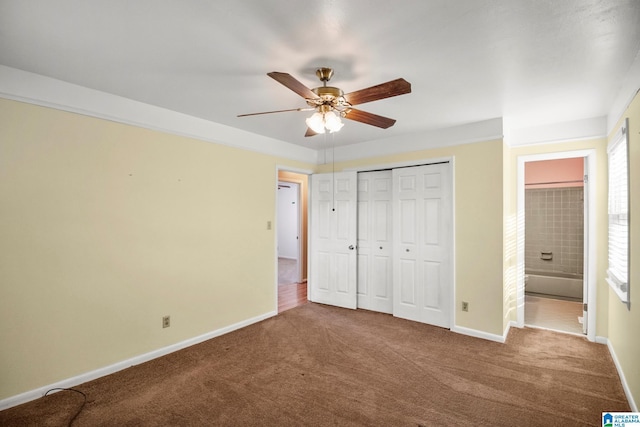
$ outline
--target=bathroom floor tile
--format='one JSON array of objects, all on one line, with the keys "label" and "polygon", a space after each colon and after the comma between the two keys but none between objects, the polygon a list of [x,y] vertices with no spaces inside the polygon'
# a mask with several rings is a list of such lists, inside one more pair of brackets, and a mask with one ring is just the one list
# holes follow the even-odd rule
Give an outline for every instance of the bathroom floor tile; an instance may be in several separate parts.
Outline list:
[{"label": "bathroom floor tile", "polygon": [[582,303],[578,302],[560,300],[529,295],[525,295],[525,325],[566,332],[582,334],[582,325],[579,321],[583,314],[582,307]]}]

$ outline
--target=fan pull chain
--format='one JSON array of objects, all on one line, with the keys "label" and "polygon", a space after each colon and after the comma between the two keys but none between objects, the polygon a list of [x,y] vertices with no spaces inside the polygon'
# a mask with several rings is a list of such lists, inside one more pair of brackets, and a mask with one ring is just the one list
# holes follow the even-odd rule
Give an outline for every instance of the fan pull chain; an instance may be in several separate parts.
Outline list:
[{"label": "fan pull chain", "polygon": [[[332,157],[332,185],[335,186],[335,138],[334,133],[331,133],[331,137]],[[332,211],[335,212],[335,189],[332,189]]]}]

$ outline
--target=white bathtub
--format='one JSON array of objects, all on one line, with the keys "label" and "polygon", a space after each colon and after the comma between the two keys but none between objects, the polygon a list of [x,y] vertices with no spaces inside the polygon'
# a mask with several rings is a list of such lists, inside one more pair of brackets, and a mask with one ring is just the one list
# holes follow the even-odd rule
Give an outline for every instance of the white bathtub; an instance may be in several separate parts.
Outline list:
[{"label": "white bathtub", "polygon": [[525,292],[535,293],[569,298],[573,298],[583,300],[583,279],[574,275],[556,275],[552,273],[548,274],[540,273],[531,274],[527,273],[525,276]]}]

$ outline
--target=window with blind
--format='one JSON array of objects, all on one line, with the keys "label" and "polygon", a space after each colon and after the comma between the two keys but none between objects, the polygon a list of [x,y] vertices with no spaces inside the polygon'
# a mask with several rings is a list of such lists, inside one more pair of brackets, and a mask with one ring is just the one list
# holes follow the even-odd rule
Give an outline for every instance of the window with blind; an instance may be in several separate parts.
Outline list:
[{"label": "window with blind", "polygon": [[608,259],[607,282],[623,302],[629,303],[629,202],[628,188],[629,184],[628,165],[628,117],[621,128],[608,146]]}]

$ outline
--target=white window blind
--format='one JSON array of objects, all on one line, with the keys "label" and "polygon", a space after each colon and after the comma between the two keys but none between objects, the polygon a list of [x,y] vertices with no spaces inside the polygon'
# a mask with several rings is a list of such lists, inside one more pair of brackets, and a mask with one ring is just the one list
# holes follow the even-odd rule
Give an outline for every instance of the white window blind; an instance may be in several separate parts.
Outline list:
[{"label": "white window blind", "polygon": [[628,261],[629,249],[629,233],[628,158],[628,118],[619,131],[609,144],[608,150],[608,260],[607,281],[623,302],[628,302],[629,286],[629,265]]}]

